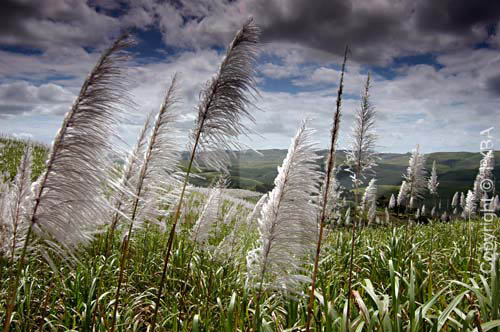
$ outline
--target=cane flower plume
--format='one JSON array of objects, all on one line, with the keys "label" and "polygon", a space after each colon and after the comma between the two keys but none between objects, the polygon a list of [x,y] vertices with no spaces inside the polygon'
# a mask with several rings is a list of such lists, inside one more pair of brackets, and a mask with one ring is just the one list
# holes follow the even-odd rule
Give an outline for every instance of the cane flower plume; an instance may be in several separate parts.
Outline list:
[{"label": "cane flower plume", "polygon": [[431,174],[431,175],[428,180],[428,189],[431,195],[437,195],[437,189],[439,185],[437,174],[436,166],[436,162],[434,160],[433,162]]},{"label": "cane flower plume", "polygon": [[[106,171],[110,162],[108,158],[114,150],[113,138],[116,134],[116,126],[122,117],[124,109],[132,104],[126,90],[125,62],[129,58],[123,51],[134,43],[127,36],[123,36],[104,52],[85,81],[72,107],[65,117],[62,125],[53,142],[44,173],[40,176],[33,189],[33,204],[29,216],[30,230],[40,237],[50,242],[50,246],[55,249],[76,249],[79,244],[88,244],[96,231],[103,223],[103,216],[108,205],[103,193],[103,184],[106,180]],[[54,240],[60,244],[56,246]]]},{"label": "cane flower plume", "polygon": [[7,238],[1,239],[0,252],[4,250],[9,258],[11,265],[14,260],[22,243],[22,237],[25,233],[27,224],[26,222],[27,214],[30,208],[32,157],[32,148],[28,145],[25,149],[18,167],[15,178],[10,189],[5,185],[5,191],[1,194],[3,202],[0,212],[3,216],[0,219],[0,228],[4,228],[5,234]]},{"label": "cane flower plume", "polygon": [[192,150],[197,146],[195,153],[206,166],[219,170],[226,171],[230,161],[231,151],[240,150],[242,146],[237,140],[238,136],[250,134],[251,130],[242,121],[247,118],[251,122],[255,121],[249,110],[253,97],[256,93],[255,66],[260,30],[250,19],[235,36],[229,47],[217,73],[206,85],[201,94],[201,100],[198,106],[198,113],[194,128],[192,132],[190,145]]},{"label": "cane flower plume", "polygon": [[316,162],[318,158],[316,145],[312,141],[313,130],[309,129],[305,120],[293,139],[287,155],[278,171],[278,175],[275,180],[275,188],[269,193],[269,197],[264,203],[258,225],[260,236],[258,248],[250,252],[247,257],[249,282],[261,288],[277,288],[292,292],[298,291],[301,282],[308,280],[302,273],[303,264],[310,259],[318,234],[318,228],[316,216],[317,206],[312,198],[319,194],[318,184],[323,176],[317,169]]}]

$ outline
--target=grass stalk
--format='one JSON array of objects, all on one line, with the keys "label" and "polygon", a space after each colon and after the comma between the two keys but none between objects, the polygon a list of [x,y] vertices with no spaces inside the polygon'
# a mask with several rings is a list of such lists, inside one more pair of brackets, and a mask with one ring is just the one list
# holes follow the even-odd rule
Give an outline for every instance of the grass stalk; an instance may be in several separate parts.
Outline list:
[{"label": "grass stalk", "polygon": [[197,146],[198,146],[201,130],[198,130],[195,142],[192,151],[189,163],[184,180],[181,192],[172,224],[169,234],[168,240],[165,251],[164,258],[163,267],[158,290],[155,302],[155,305],[151,323],[151,331],[155,331],[158,311],[165,281],[166,273],[171,253],[173,243],[175,235],[175,231],[180,215],[182,204],[184,199],[185,193],[194,160]]},{"label": "grass stalk", "polygon": [[331,142],[328,157],[328,161],[323,193],[321,211],[319,223],[319,232],[314,263],[314,267],[311,284],[311,288],[307,312],[307,316],[306,331],[309,332],[312,316],[312,310],[314,299],[314,295],[319,265],[319,259],[323,234],[323,230],[326,216],[326,212],[328,197],[332,175],[335,166],[336,152],[336,144],[340,127],[341,109],[341,105],[343,89],[343,84],[345,69],[349,48],[346,45],[337,97],[336,108],[331,135]]}]

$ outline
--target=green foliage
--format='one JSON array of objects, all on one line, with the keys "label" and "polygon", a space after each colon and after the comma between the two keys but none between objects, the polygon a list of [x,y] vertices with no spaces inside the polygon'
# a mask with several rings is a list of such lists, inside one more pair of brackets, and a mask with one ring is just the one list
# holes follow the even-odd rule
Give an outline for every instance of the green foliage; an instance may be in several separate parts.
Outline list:
[{"label": "green foliage", "polygon": [[[328,229],[320,261],[313,313],[313,331],[476,331],[479,320],[483,331],[497,331],[500,327],[500,265],[497,259],[488,275],[480,272],[483,255],[484,225],[480,219],[468,223],[461,220],[431,225],[407,225],[404,217],[397,218],[393,215],[391,219],[395,226],[368,227],[360,229],[355,240],[353,297],[351,316],[346,318],[349,256],[351,247],[349,228]],[[158,316],[159,331],[248,331],[253,324],[256,307],[255,290],[246,287],[246,253],[255,246],[257,235],[255,225],[243,226],[234,234],[237,244],[228,251],[221,252],[215,249],[233,229],[238,221],[244,223],[248,210],[243,207],[212,234],[206,246],[201,247],[193,242],[190,231],[201,209],[201,193],[192,193],[186,200],[188,208],[182,218],[168,270],[164,295],[161,299]],[[52,258],[53,268],[38,254],[29,255],[21,276],[11,328],[15,331],[109,331],[118,277],[122,232],[115,234],[113,249],[109,258],[104,257],[105,235],[99,235],[88,248],[82,248],[78,263],[69,263],[58,256]],[[117,318],[117,331],[146,331],[150,326],[163,258],[162,254],[171,220],[163,220],[165,227],[149,223],[133,237]],[[281,292],[265,292],[261,299],[260,331],[298,331],[306,324],[308,296],[285,297]],[[1,167],[13,177],[24,142],[3,139]],[[0,257],[0,308],[4,308],[13,268],[5,258]],[[40,175],[47,149],[35,144],[35,167]],[[493,227],[488,228],[494,241],[499,241],[500,231],[497,219]],[[221,221],[230,210],[230,202],[223,202]],[[469,260],[470,244],[474,244],[472,264]],[[430,281],[430,255],[432,255],[432,285]],[[5,320],[5,313],[0,310],[0,324]],[[311,274],[309,265],[304,273]]]},{"label": "green foliage", "polygon": [[[499,320],[498,304],[500,300],[498,263],[489,275],[480,275],[481,249],[474,258],[474,273],[468,273],[469,230],[465,222],[434,225],[434,238],[439,247],[433,254],[433,294],[428,293],[428,250],[431,226],[407,226],[367,228],[361,229],[356,240],[354,264],[355,268],[354,299],[351,314],[352,331],[472,331],[475,327],[474,315],[478,308],[484,328],[495,329]],[[192,242],[188,229],[197,218],[189,215],[175,243],[171,266],[168,272],[166,291],[159,308],[159,323],[164,331],[243,331],[252,324],[255,307],[254,290],[245,287],[245,253],[252,245],[257,233],[243,230],[237,236],[245,246],[231,257],[215,254],[213,250],[203,250]],[[29,331],[42,324],[45,331],[67,330],[90,331],[106,331],[112,314],[113,300],[118,274],[120,239],[116,236],[113,254],[106,261],[103,255],[104,238],[98,237],[90,248],[85,249],[77,265],[72,267],[55,257],[54,261],[57,271],[52,271],[44,261],[31,256],[22,275],[12,327],[16,331]],[[167,235],[156,225],[149,225],[133,238],[119,312],[118,325],[120,331],[141,331],[146,329],[151,318],[162,259],[161,254]],[[343,315],[346,301],[349,253],[349,229],[331,230],[326,239],[319,271],[313,325],[316,331],[344,331],[346,319]],[[263,317],[262,330],[277,331],[294,331],[305,324],[307,297],[285,298],[280,292],[270,292],[263,295],[261,308]],[[0,263],[0,305],[4,305],[9,278],[9,267],[6,260]],[[479,220],[472,223],[473,236],[481,238],[482,225]],[[102,292],[97,295],[96,284],[100,277]],[[214,246],[223,239],[220,234],[212,240]],[[494,235],[498,239],[500,233],[497,227]]]},{"label": "green foliage", "polygon": [[32,179],[34,180],[42,173],[49,149],[46,145],[40,143],[3,137],[0,137],[0,174],[4,174],[8,179],[13,180],[25,149],[28,144],[31,144],[33,148],[33,152]]}]

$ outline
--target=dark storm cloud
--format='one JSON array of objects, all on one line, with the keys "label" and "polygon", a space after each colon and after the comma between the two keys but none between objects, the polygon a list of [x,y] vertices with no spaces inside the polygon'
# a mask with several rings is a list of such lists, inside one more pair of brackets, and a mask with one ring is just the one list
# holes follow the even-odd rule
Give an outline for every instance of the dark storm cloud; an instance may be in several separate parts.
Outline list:
[{"label": "dark storm cloud", "polygon": [[111,32],[116,31],[120,23],[114,18],[98,13],[84,1],[76,0],[55,0],[35,1],[3,0],[0,5],[0,43],[7,45],[44,48],[54,45],[66,45],[93,46],[106,40]]},{"label": "dark storm cloud", "polygon": [[386,65],[396,56],[455,51],[488,40],[486,26],[492,32],[500,17],[500,0],[379,0],[375,1],[357,0],[241,0],[237,1],[217,0],[172,0],[168,1],[150,0],[133,1],[125,0],[119,2],[125,9],[119,18],[110,16],[111,9],[116,10],[115,2],[108,0],[53,0],[37,1],[3,0],[0,6],[0,44],[45,47],[52,45],[94,46],[110,39],[110,35],[125,27],[147,28],[154,25],[159,29],[167,43],[173,46],[200,48],[225,44],[234,32],[248,16],[253,16],[262,29],[263,42],[286,42],[309,49],[308,58],[318,51],[342,56],[345,45],[349,44],[353,50],[352,58],[360,63]]},{"label": "dark storm cloud", "polygon": [[498,74],[498,75],[490,77],[486,82],[487,89],[488,89],[491,94],[498,96],[500,96],[500,74]]},{"label": "dark storm cloud", "polygon": [[[0,20],[0,29],[2,32],[2,34],[7,33],[12,33],[17,30],[22,29],[22,24],[21,26],[20,21],[27,18],[40,16],[38,10],[37,12],[36,6],[31,3],[21,2],[10,0],[6,0],[1,3]],[[23,31],[16,31],[22,35]]]},{"label": "dark storm cloud", "polygon": [[447,51],[472,45],[487,39],[486,26],[497,23],[500,18],[500,1],[482,0],[478,1],[462,0],[448,0],[444,1],[426,0],[415,2],[413,0],[399,1],[394,0],[371,2],[344,0],[319,0],[313,1],[289,0],[286,7],[270,1],[259,1],[250,6],[256,20],[263,26],[263,41],[283,41],[301,44],[311,48],[341,55],[346,44],[352,45],[353,57],[358,61],[375,63],[386,62],[396,55],[410,55],[423,52]]},{"label": "dark storm cloud", "polygon": [[346,44],[355,45],[355,56],[361,60],[371,60],[375,55],[366,55],[358,46],[365,47],[380,44],[388,40],[400,38],[400,18],[386,11],[375,8],[354,10],[352,2],[343,0],[333,0],[305,1],[291,0],[289,4],[288,10],[284,11],[277,5],[264,4],[258,8],[259,14],[255,16],[259,22],[261,14],[263,18],[263,41],[285,41],[302,44],[309,47],[337,54],[342,54]]},{"label": "dark storm cloud", "polygon": [[468,0],[444,0],[436,1],[428,0],[420,2],[417,8],[417,27],[423,31],[427,30],[457,34],[469,33],[476,25],[496,24],[500,16],[500,1],[482,0],[476,0],[472,1]]}]

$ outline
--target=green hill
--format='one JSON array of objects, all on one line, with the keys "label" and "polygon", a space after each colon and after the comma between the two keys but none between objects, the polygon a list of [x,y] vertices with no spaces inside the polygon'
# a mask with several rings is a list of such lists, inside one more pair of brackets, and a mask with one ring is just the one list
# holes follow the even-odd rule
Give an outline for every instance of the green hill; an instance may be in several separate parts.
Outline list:
[{"label": "green hill", "polygon": [[[237,152],[230,168],[232,187],[256,190],[263,192],[272,189],[273,181],[277,174],[277,168],[286,156],[287,150],[281,149],[271,149],[267,150]],[[457,191],[464,191],[471,189],[478,169],[481,158],[480,153],[458,152],[438,152],[427,155],[426,169],[430,172],[433,161],[436,161],[439,180],[439,193],[443,200],[450,198]],[[397,192],[402,179],[403,174],[408,166],[410,154],[380,153],[378,164],[374,169],[379,185],[379,195],[389,196],[393,192]],[[351,185],[349,175],[345,170],[345,151],[338,151],[337,163],[342,169],[338,174],[341,184],[348,189]],[[495,175],[497,188],[500,188],[500,151],[495,151],[496,164]],[[198,184],[203,185],[213,179],[216,173],[208,172],[201,172],[202,176],[207,176],[208,181],[199,180]],[[326,155],[326,151],[319,151],[322,156]],[[368,177],[365,183],[372,178]]]},{"label": "green hill", "polygon": [[[286,156],[287,150],[281,149],[268,149],[266,150],[236,152],[230,168],[231,182],[231,187],[267,192],[272,189],[274,179],[277,174],[277,168]],[[438,152],[427,155],[426,166],[429,171],[433,161],[436,161],[439,180],[439,193],[444,203],[453,196],[456,191],[466,191],[472,188],[481,158],[480,153],[458,152]],[[397,192],[402,179],[402,174],[406,171],[410,154],[380,153],[378,164],[374,169],[378,182],[379,188],[378,193],[380,197],[387,199],[391,193]],[[4,137],[0,137],[0,174],[13,178],[24,148],[28,142],[26,141]],[[34,156],[33,177],[38,176],[43,169],[48,150],[47,146],[34,142],[29,142],[33,146]],[[337,157],[337,163],[341,168],[337,176],[344,188],[351,188],[349,174],[345,169],[345,151],[339,151]],[[191,180],[194,184],[205,186],[212,182],[218,176],[216,172],[202,169],[200,174],[204,178]],[[495,151],[496,168],[494,172],[496,179],[496,186],[500,189],[500,151]],[[183,153],[183,164],[187,164],[188,153]],[[327,150],[317,152],[322,156],[326,156]],[[322,163],[323,158],[317,162]],[[366,184],[370,177],[365,180]]]}]

